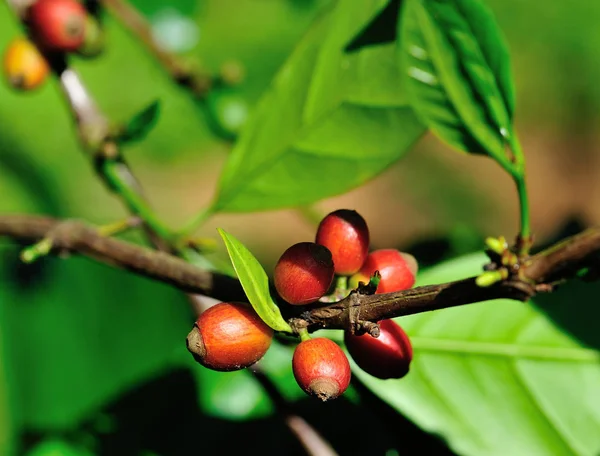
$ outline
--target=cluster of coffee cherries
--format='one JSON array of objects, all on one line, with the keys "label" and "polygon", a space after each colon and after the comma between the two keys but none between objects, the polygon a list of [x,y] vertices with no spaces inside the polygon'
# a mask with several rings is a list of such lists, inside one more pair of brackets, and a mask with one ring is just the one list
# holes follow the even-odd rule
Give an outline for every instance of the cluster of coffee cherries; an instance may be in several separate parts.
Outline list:
[{"label": "cluster of coffee cherries", "polygon": [[3,63],[4,75],[10,86],[20,90],[31,90],[40,86],[46,80],[50,70],[48,58],[57,55],[68,53],[75,53],[84,57],[93,57],[100,52],[102,45],[102,34],[97,20],[89,14],[81,2],[74,0],[35,0],[23,13],[23,21],[27,27],[29,38],[19,37],[10,42],[4,53]]},{"label": "cluster of coffee cherries", "polygon": [[[327,302],[342,298],[356,288],[365,287],[378,272],[380,277],[375,292],[379,294],[409,289],[414,285],[418,262],[412,256],[394,249],[383,249],[369,252],[369,230],[363,217],[354,210],[340,209],[327,215],[318,226],[315,242],[300,242],[290,247],[283,253],[274,269],[274,286],[281,298],[292,306],[306,306],[321,300]],[[267,352],[273,336],[273,330],[262,321],[249,304],[231,302],[217,304],[201,314],[187,340],[188,348],[202,365],[220,371],[237,370],[254,364]],[[347,389],[351,377],[350,364],[343,350],[332,340],[322,337],[312,338],[305,333],[293,354],[292,367],[296,381],[305,392],[324,401],[338,397]],[[368,332],[358,335],[349,329],[344,332],[344,343],[353,360],[363,370],[373,376],[382,379],[401,378],[407,374],[412,357],[412,348],[408,337],[399,325],[390,319],[378,322],[379,336],[374,338]]]}]

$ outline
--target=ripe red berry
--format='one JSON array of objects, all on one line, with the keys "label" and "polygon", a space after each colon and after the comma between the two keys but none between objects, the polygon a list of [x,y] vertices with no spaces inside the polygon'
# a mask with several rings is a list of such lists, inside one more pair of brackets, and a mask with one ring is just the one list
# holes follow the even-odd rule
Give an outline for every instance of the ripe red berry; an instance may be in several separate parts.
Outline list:
[{"label": "ripe red berry", "polygon": [[408,373],[413,354],[412,348],[409,338],[401,327],[392,320],[384,320],[380,322],[380,335],[377,339],[368,334],[360,335],[353,335],[346,331],[344,335],[344,341],[349,353],[358,366],[366,372],[373,376],[381,379],[402,378]]},{"label": "ripe red berry", "polygon": [[40,46],[50,51],[70,52],[75,51],[82,45],[84,41],[86,18],[87,13],[83,5],[76,0],[37,0],[29,9],[28,20],[32,35]]},{"label": "ripe red berry", "polygon": [[223,302],[211,307],[200,315],[187,338],[187,347],[197,361],[206,367],[219,371],[229,371],[238,370],[252,365],[264,356],[270,346],[273,335],[273,330],[261,320],[249,304],[237,302],[227,303]]},{"label": "ripe red berry", "polygon": [[339,346],[329,339],[325,338],[316,338],[301,342],[295,349],[292,361],[293,373],[298,384],[307,394],[315,396],[324,401],[337,398],[347,389],[351,376],[350,366],[347,357]]},{"label": "ripe red berry", "polygon": [[322,220],[318,228],[316,236],[316,243],[325,246],[331,251],[336,274],[343,275],[350,275],[356,273],[362,266],[368,254],[369,242],[369,231],[366,223],[362,216],[353,210],[344,209],[340,209],[329,214]]},{"label": "ripe red berry", "polygon": [[277,291],[282,298],[290,304],[301,305],[313,302],[325,295],[332,283],[334,274],[334,266],[330,252],[326,247],[310,242],[300,242],[287,249],[280,258],[274,269],[274,284]]},{"label": "ripe red berry", "polygon": [[31,90],[41,85],[47,78],[49,71],[48,63],[38,50],[35,45],[28,40],[21,38],[17,38],[10,43],[5,52],[3,62],[4,74],[9,84],[14,88],[24,90]]},{"label": "ripe red berry", "polygon": [[414,284],[418,267],[417,261],[412,255],[393,249],[382,249],[371,252],[358,273],[351,278],[350,284],[353,288],[360,281],[367,283],[375,271],[379,271],[381,278],[376,293],[379,294],[405,290],[411,288]]}]

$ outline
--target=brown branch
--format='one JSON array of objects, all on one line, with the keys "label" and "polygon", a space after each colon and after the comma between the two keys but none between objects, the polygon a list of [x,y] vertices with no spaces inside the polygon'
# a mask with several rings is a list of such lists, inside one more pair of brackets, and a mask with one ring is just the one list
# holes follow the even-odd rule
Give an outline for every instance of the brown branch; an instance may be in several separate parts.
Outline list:
[{"label": "brown branch", "polygon": [[112,238],[102,236],[97,229],[75,220],[59,221],[51,218],[26,215],[14,215],[10,216],[0,216],[0,235],[27,242],[34,242],[46,238],[52,241],[53,251],[77,253],[87,256],[97,261],[175,286],[183,291],[205,294],[223,300],[244,300],[245,296],[240,284],[237,280],[225,275],[202,270],[168,253],[153,250]]},{"label": "brown branch", "polygon": [[155,40],[150,26],[146,20],[134,7],[124,0],[101,0],[101,3],[131,31],[145,46],[154,56],[175,82],[180,85],[186,87],[196,96],[200,98],[204,96],[211,88],[213,84],[213,79],[211,75],[186,63],[176,56],[160,47]]},{"label": "brown branch", "polygon": [[[476,285],[474,277],[443,284],[417,287],[409,290],[378,295],[351,294],[346,298],[336,303],[303,308],[289,320],[296,329],[307,328],[311,331],[323,328],[336,329],[350,328],[352,319],[375,322],[384,319],[501,298],[507,298],[525,301],[539,292],[551,290],[555,283],[571,278],[584,267],[598,266],[598,253],[600,249],[600,228],[592,228],[557,244],[525,260],[517,274],[490,287],[483,288]],[[174,286],[186,292],[197,293],[223,300],[247,300],[238,281],[230,277],[200,269],[170,254],[158,252],[122,241],[101,236],[96,229],[76,221],[61,222],[50,218],[27,215],[0,216],[0,235],[24,241],[34,242],[44,238],[50,238],[56,251],[64,250],[83,254],[101,262],[127,270]]]},{"label": "brown branch", "polygon": [[[51,239],[55,251],[66,251],[80,253],[103,263],[128,270],[152,279],[158,280],[175,286],[184,291],[200,292],[224,300],[245,300],[245,295],[238,281],[228,276],[202,270],[174,256],[141,247],[111,238],[101,236],[97,230],[78,221],[70,220],[60,222],[52,218],[24,215],[0,216],[0,235],[23,241],[36,241],[44,238]],[[268,377],[263,373],[259,363],[250,370],[271,399],[290,430],[301,443],[309,455],[322,455],[333,456],[337,454],[326,440],[288,404]],[[209,306],[203,302],[196,302],[202,298],[196,295],[187,295],[195,303],[199,314]]]},{"label": "brown branch", "polygon": [[597,255],[600,250],[600,228],[591,228],[575,236],[568,238],[537,254],[524,260],[520,270],[516,276],[489,287],[480,287],[475,282],[476,277],[443,284],[417,287],[409,290],[379,295],[363,295],[353,293],[343,300],[330,305],[316,307],[302,314],[300,318],[294,320],[292,324],[298,328],[306,327],[311,331],[323,328],[350,328],[356,319],[374,322],[393,317],[402,316],[495,299],[505,298],[526,301],[539,292],[551,291],[555,284],[573,277],[580,270],[585,267],[598,265]]}]

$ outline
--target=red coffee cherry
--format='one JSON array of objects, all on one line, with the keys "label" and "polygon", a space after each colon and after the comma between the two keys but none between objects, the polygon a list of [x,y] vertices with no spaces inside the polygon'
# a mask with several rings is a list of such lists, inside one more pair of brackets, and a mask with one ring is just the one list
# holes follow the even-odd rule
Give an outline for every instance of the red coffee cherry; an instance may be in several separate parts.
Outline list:
[{"label": "red coffee cherry", "polygon": [[4,75],[10,85],[14,88],[22,90],[30,90],[39,86],[46,80],[49,73],[49,68],[48,63],[33,43],[26,39],[22,38],[17,38],[10,43],[5,52],[3,62]]},{"label": "red coffee cherry", "polygon": [[330,252],[326,247],[310,242],[300,242],[287,249],[280,258],[274,269],[274,284],[277,291],[284,300],[293,305],[301,305],[313,302],[325,295],[332,283],[334,274],[334,266]]},{"label": "red coffee cherry", "polygon": [[321,222],[318,228],[316,236],[316,243],[325,246],[331,251],[336,274],[343,275],[350,275],[356,273],[362,266],[368,254],[369,242],[369,231],[366,222],[363,217],[354,210],[341,209],[328,214]]},{"label": "red coffee cherry", "polygon": [[77,50],[84,42],[86,18],[87,13],[83,5],[75,0],[37,0],[28,10],[28,20],[32,35],[40,46],[50,51],[71,52]]},{"label": "red coffee cherry", "polygon": [[414,285],[418,266],[416,259],[412,255],[393,249],[382,249],[371,252],[358,273],[351,278],[350,283],[351,287],[355,288],[359,281],[367,283],[374,272],[378,270],[382,276],[377,289],[376,294],[380,294],[409,289]]},{"label": "red coffee cherry", "polygon": [[351,376],[350,366],[347,357],[339,346],[329,339],[325,338],[316,338],[301,342],[295,349],[292,361],[293,373],[298,384],[307,394],[315,396],[324,401],[337,398],[347,389]]},{"label": "red coffee cherry", "polygon": [[402,378],[409,372],[409,367],[413,354],[412,348],[409,338],[401,327],[392,320],[384,320],[380,322],[380,335],[377,339],[368,334],[360,335],[353,335],[346,331],[344,335],[344,341],[348,351],[358,366],[366,372],[373,376],[381,379]]},{"label": "red coffee cherry", "polygon": [[201,314],[197,320],[194,327],[187,337],[187,347],[197,361],[205,367],[219,371],[229,371],[238,370],[252,365],[264,356],[270,346],[273,335],[273,330],[261,320],[249,304],[237,302],[224,302],[215,305]]}]

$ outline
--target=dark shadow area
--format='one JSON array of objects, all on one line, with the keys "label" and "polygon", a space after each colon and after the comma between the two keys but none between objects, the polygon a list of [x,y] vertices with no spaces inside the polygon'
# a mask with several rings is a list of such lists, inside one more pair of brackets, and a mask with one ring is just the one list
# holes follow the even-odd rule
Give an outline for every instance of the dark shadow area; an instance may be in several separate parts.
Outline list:
[{"label": "dark shadow area", "polygon": [[[559,285],[552,293],[546,294],[542,293],[537,295],[534,299],[535,304],[551,319],[559,326],[568,332],[583,344],[596,349],[600,349],[600,332],[597,325],[600,320],[600,306],[598,306],[598,296],[600,296],[600,285],[599,281],[591,282],[586,282],[582,280],[574,279],[563,285]],[[557,231],[555,235],[543,245],[536,247],[535,251],[540,251],[565,238],[579,233],[589,227],[578,218],[574,217]]]},{"label": "dark shadow area", "polygon": [[0,248],[0,263],[6,264],[7,281],[13,286],[17,287],[19,292],[32,292],[41,287],[47,286],[52,281],[52,265],[56,258],[48,257],[42,257],[33,263],[27,264],[20,260],[20,251],[30,245],[20,242],[9,241],[12,242]]},{"label": "dark shadow area", "polygon": [[376,16],[372,20],[345,48],[345,52],[353,52],[367,46],[386,44],[396,40],[397,30],[397,22],[401,4],[401,0],[391,0],[385,8]]},{"label": "dark shadow area", "polygon": [[376,418],[381,429],[388,436],[392,438],[392,448],[396,449],[400,455],[421,455],[452,456],[456,454],[450,450],[442,439],[436,436],[422,430],[413,423],[375,395],[370,390],[357,380],[353,378],[352,383],[359,393],[365,409]]},{"label": "dark shadow area", "polygon": [[[208,416],[198,408],[195,379],[188,370],[178,369],[150,381],[130,391],[108,405],[73,431],[52,433],[29,430],[22,434],[22,447],[19,454],[24,454],[38,443],[48,438],[57,438],[76,446],[86,446],[100,456],[155,454],[163,456],[196,454],[211,455],[232,455],[247,454],[300,456],[307,453],[289,430],[280,416],[276,415],[256,420],[235,422]],[[294,404],[294,410],[308,422],[342,455],[385,455],[394,450],[403,455],[433,454],[444,456],[453,454],[441,440],[424,432],[379,399],[359,383],[354,383],[361,397],[361,404],[357,405],[343,397],[327,404],[308,397]]]}]

